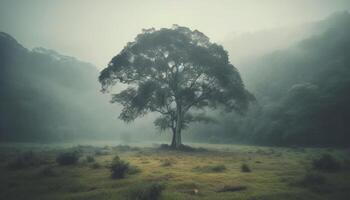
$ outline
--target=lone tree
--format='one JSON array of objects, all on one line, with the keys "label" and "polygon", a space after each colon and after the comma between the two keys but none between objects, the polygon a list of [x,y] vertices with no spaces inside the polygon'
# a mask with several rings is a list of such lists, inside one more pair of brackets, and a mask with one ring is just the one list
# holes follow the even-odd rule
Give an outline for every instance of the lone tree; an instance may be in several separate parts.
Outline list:
[{"label": "lone tree", "polygon": [[202,113],[206,107],[214,109],[222,105],[226,111],[234,111],[242,112],[247,108],[252,95],[246,91],[238,71],[229,61],[227,52],[220,45],[210,42],[208,37],[199,31],[175,25],[171,28],[163,28],[159,30],[152,29],[144,29],[142,33],[138,35],[133,42],[129,42],[119,54],[115,56],[101,73],[99,77],[103,92],[108,92],[110,87],[119,82],[129,87],[117,94],[113,94],[111,102],[119,102],[123,107],[119,118],[127,122],[131,121],[150,112],[160,112],[160,117],[155,120],[154,124],[162,130],[171,129],[173,134],[171,146],[177,148],[181,146],[181,132],[190,122],[199,121],[207,121],[211,120]]}]

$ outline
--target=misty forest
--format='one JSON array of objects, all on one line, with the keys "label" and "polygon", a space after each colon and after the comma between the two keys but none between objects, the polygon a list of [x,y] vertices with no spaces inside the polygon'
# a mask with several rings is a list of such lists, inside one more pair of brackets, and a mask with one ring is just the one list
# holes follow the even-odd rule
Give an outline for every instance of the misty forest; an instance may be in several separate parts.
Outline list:
[{"label": "misty forest", "polygon": [[350,196],[350,2],[343,0],[329,1],[325,0],[267,1],[250,0],[166,1],[157,0],[145,1],[88,1],[0,0],[0,199],[27,200],[86,200],[185,200],[189,199],[222,200],[348,200]]}]

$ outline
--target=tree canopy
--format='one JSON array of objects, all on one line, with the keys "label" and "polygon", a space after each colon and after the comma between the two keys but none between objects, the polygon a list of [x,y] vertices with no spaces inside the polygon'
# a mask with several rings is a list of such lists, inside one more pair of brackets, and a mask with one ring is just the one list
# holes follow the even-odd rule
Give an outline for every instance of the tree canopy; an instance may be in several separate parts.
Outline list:
[{"label": "tree canopy", "polygon": [[173,129],[173,140],[172,145],[177,146],[181,145],[181,129],[185,128],[192,121],[211,121],[202,113],[197,112],[207,107],[214,109],[220,106],[227,111],[236,111],[242,113],[247,109],[249,102],[253,97],[245,88],[238,71],[229,61],[227,53],[222,46],[211,42],[207,36],[197,30],[193,31],[186,27],[175,25],[171,28],[163,28],[159,30],[153,29],[144,29],[142,33],[138,35],[133,42],[129,42],[119,54],[114,57],[100,75],[99,80],[102,85],[102,91],[108,92],[110,87],[118,83],[125,84],[129,87],[117,94],[113,94],[111,102],[119,102],[123,107],[119,117],[124,121],[129,122],[150,112],[158,112],[162,115],[155,121],[155,125],[162,129]]}]

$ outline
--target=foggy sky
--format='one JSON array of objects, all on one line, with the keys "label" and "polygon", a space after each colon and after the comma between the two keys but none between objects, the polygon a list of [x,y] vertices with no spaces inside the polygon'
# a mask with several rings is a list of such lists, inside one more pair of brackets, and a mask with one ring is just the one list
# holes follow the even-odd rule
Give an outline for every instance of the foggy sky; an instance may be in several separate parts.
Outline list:
[{"label": "foggy sky", "polygon": [[39,46],[54,49],[61,53],[76,57],[94,64],[99,68],[104,68],[113,56],[117,54],[128,41],[132,41],[137,34],[144,28],[157,27],[170,27],[173,23],[199,30],[209,36],[213,42],[220,42],[230,35],[263,30],[279,27],[292,26],[321,19],[337,11],[350,10],[350,0],[295,0],[291,1],[283,0],[201,0],[127,0],[123,1],[115,0],[49,0],[0,0],[0,30],[10,34],[26,47],[31,48]]}]

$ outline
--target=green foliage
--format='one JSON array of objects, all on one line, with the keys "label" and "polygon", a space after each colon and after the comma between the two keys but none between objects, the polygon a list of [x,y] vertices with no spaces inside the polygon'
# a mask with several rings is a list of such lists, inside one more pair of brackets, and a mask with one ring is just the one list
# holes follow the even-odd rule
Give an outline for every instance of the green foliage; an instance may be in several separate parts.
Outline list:
[{"label": "green foliage", "polygon": [[86,157],[86,161],[90,163],[95,161],[95,158],[93,156],[89,155],[87,156]]},{"label": "green foliage", "polygon": [[79,156],[78,152],[74,151],[67,151],[69,152],[65,152],[58,154],[56,158],[56,162],[60,165],[72,165],[77,163],[79,159],[80,155]]},{"label": "green foliage", "polygon": [[222,165],[218,165],[212,166],[210,167],[210,171],[215,172],[222,172],[226,170],[226,166],[221,164]]},{"label": "green foliage", "polygon": [[93,169],[97,169],[101,168],[101,165],[99,163],[95,162],[93,163],[89,166]]},{"label": "green foliage", "polygon": [[247,114],[242,118],[234,114],[223,116],[219,113],[217,116],[223,125],[217,126],[211,129],[206,126],[198,131],[198,138],[204,135],[208,138],[215,138],[214,142],[235,142],[240,141],[261,144],[315,146],[349,146],[350,136],[349,132],[350,126],[347,119],[350,119],[350,78],[350,27],[350,12],[339,12],[322,21],[323,30],[314,29],[316,34],[285,49],[267,54],[257,59],[253,58],[242,67],[242,71],[245,75],[245,82],[250,91],[254,93],[259,103],[251,107]]},{"label": "green foliage", "polygon": [[111,102],[121,104],[123,108],[119,118],[125,121],[129,122],[150,112],[157,112],[162,115],[153,123],[162,130],[169,129],[173,131],[177,130],[178,134],[192,122],[198,121],[213,122],[209,117],[193,112],[197,111],[201,112],[206,107],[214,109],[221,105],[225,110],[242,112],[247,109],[249,101],[254,99],[250,93],[245,90],[240,75],[237,70],[229,61],[227,53],[222,46],[210,42],[208,37],[196,30],[192,31],[188,28],[175,25],[171,28],[163,28],[159,30],[149,29],[138,35],[134,42],[129,42],[119,54],[114,57],[100,75],[99,80],[102,85],[102,90],[106,92],[111,87],[118,83],[126,84],[130,86],[117,94],[113,95]]},{"label": "green foliage", "polygon": [[247,166],[249,165],[245,163],[241,165],[241,172],[251,172],[251,170],[249,166]]},{"label": "green foliage", "polygon": [[105,105],[104,99],[100,98],[99,89],[99,83],[95,80],[99,72],[96,67],[88,63],[80,61],[72,57],[62,55],[52,50],[46,49],[41,47],[32,49],[27,49],[20,44],[13,38],[5,33],[0,32],[0,75],[1,85],[0,94],[1,98],[0,105],[1,110],[0,113],[1,124],[0,129],[0,141],[21,141],[40,142],[55,141],[80,137],[86,139],[97,133],[105,132],[116,128],[115,123],[106,121],[106,116],[110,116],[114,115]]},{"label": "green foliage", "polygon": [[112,171],[111,177],[114,179],[121,179],[125,177],[129,169],[129,163],[126,162],[120,159],[119,156],[115,156],[113,159],[112,163],[110,167],[111,173]]}]

